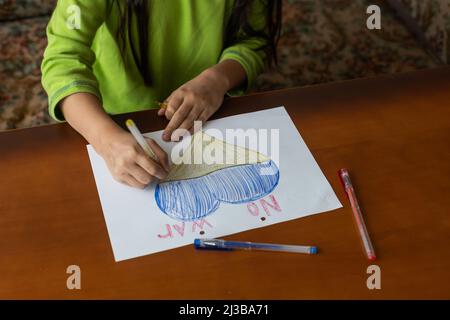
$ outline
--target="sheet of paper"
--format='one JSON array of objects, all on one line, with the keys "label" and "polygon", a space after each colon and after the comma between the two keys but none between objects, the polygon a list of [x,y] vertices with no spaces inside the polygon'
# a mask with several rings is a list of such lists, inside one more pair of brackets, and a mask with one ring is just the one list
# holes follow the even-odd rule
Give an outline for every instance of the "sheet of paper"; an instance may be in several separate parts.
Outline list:
[{"label": "sheet of paper", "polygon": [[[272,109],[228,117],[208,122],[203,128],[203,132],[222,141],[254,151],[260,155],[250,164],[215,171],[198,174],[192,172],[193,179],[166,182],[159,185],[151,184],[143,191],[123,185],[115,181],[110,174],[103,160],[89,144],[87,147],[115,259],[119,261],[192,244],[195,238],[217,238],[251,229],[258,228],[339,208],[341,204],[304,142],[284,107],[278,107]],[[144,134],[156,140],[169,155],[174,147],[186,150],[195,138],[186,139],[180,144],[162,142],[161,131]],[[252,171],[252,165],[261,165],[275,172],[256,183],[250,178],[241,178],[245,174],[254,175],[261,171]],[[258,135],[258,143],[249,146],[250,136],[255,129]],[[189,196],[189,187],[194,191],[195,201],[180,201]],[[185,170],[174,175],[175,179],[186,176]],[[226,129],[241,129],[228,134]],[[188,193],[178,195],[179,190]],[[247,239],[255,242],[259,239]],[[243,190],[242,181],[246,183]],[[240,184],[235,187],[229,184]]]}]

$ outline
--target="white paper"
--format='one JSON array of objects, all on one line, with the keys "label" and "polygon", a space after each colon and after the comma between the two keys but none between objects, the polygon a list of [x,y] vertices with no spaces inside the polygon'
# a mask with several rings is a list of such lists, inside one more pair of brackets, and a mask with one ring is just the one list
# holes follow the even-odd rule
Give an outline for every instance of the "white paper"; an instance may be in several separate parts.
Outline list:
[{"label": "white paper", "polygon": [[[182,221],[171,218],[159,209],[155,201],[155,183],[142,190],[129,187],[115,181],[110,174],[103,160],[89,144],[87,147],[114,255],[116,262],[182,246],[192,244],[195,238],[217,238],[251,229],[258,228],[339,208],[342,206],[300,135],[284,107],[276,108],[209,121],[204,127],[207,131],[212,128],[219,129],[225,137],[225,129],[279,129],[279,158],[272,157],[279,169],[279,183],[271,193],[259,199],[246,203],[236,204],[222,203],[216,211],[200,220],[194,221]],[[145,134],[156,140],[169,154],[175,144],[161,141],[161,131]],[[258,146],[256,150],[266,155],[275,154],[271,143],[268,151]],[[256,243],[259,239],[247,239]],[[270,130],[268,136],[270,142]]]}]

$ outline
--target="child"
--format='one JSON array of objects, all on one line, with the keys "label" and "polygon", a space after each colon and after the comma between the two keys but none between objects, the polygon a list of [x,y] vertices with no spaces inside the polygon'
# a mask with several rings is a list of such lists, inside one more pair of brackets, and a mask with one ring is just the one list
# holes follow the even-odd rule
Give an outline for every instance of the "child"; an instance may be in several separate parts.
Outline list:
[{"label": "child", "polygon": [[159,159],[159,163],[147,157],[131,135],[118,126],[108,115],[148,109],[157,107],[155,102],[165,100],[168,106],[158,111],[158,115],[166,117],[169,121],[162,138],[167,141],[179,139],[174,129],[191,129],[195,120],[206,121],[222,104],[224,95],[243,92],[263,69],[265,63],[275,58],[275,48],[280,28],[281,0],[80,0],[59,0],[47,29],[48,43],[42,65],[42,83],[49,96],[49,111],[52,117],[60,121],[65,120],[87,140],[104,159],[114,179],[131,186],[143,188],[155,178],[164,179],[169,169],[167,156],[154,140],[148,139],[148,143]]}]

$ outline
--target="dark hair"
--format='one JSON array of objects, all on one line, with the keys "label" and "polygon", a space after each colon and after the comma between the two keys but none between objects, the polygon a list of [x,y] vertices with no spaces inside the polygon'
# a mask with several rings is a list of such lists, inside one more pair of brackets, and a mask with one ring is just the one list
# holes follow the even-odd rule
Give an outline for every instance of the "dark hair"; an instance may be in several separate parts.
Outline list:
[{"label": "dark hair", "polygon": [[[266,53],[269,66],[274,62],[277,63],[277,54],[276,49],[281,29],[281,18],[282,0],[235,0],[229,21],[225,29],[224,42],[224,46],[227,47],[238,41],[241,31],[250,37],[260,37],[266,40],[266,44],[255,50],[262,50]],[[128,37],[134,59],[143,78],[145,84],[149,86],[152,82],[149,67],[148,54],[147,50],[149,41],[148,35],[149,15],[148,0],[117,0],[119,11],[121,15],[116,36],[118,40],[119,46],[123,59]],[[265,4],[266,24],[260,29],[256,29],[251,26],[249,19],[250,12],[254,1],[261,1]],[[132,25],[135,19],[138,30],[138,44],[134,43],[133,38],[131,35]],[[124,6],[120,5],[124,2]]]},{"label": "dark hair", "polygon": [[[148,0],[127,0],[125,1],[117,0],[118,8],[120,15],[119,27],[118,27],[116,36],[122,57],[123,60],[125,56],[124,52],[127,44],[127,39],[128,37],[134,60],[137,65],[141,75],[144,80],[144,82],[148,87],[151,83],[151,79],[149,70],[148,51],[147,53],[148,43],[148,27],[149,23],[148,8]],[[138,45],[133,41],[132,32],[131,33],[133,20],[136,19],[138,30]],[[137,52],[137,46],[139,47],[139,55]],[[124,8],[120,5],[124,3]]]}]

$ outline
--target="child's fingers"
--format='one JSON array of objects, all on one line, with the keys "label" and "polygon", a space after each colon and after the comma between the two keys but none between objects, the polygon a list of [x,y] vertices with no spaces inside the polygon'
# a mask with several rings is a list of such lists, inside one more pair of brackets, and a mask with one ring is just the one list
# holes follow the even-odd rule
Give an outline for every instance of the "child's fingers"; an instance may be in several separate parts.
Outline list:
[{"label": "child's fingers", "polygon": [[167,104],[167,106],[164,110],[164,113],[167,119],[170,120],[171,120],[173,116],[180,107],[182,105],[183,101],[184,100],[182,95],[173,94]]},{"label": "child's fingers", "polygon": [[[199,108],[197,108],[193,107],[190,113],[181,124],[179,127],[179,129],[181,129],[189,131],[194,125],[194,121],[196,121],[199,117],[202,112],[203,111]],[[178,136],[174,137],[174,140],[178,141],[180,137],[176,137]]]},{"label": "child's fingers", "polygon": [[197,121],[206,122],[209,118],[211,116],[207,110],[206,109],[202,111],[198,117]]},{"label": "child's fingers", "polygon": [[138,181],[132,176],[128,174],[125,174],[118,180],[122,183],[130,186],[133,187],[141,189],[144,189],[146,185],[141,183]]},{"label": "child's fingers", "polygon": [[169,171],[170,168],[168,160],[168,156],[166,152],[152,139],[150,138],[146,138],[146,140],[152,150],[153,150],[157,157],[160,163],[166,171]]},{"label": "child's fingers", "polygon": [[147,185],[152,181],[152,176],[146,171],[136,164],[135,164],[128,168],[129,174],[135,178],[138,182],[142,184]]},{"label": "child's fingers", "polygon": [[162,180],[163,179],[167,176],[167,172],[161,165],[154,161],[149,157],[145,154],[139,154],[136,159],[136,163],[146,171],[150,175]]},{"label": "child's fingers", "polygon": [[[194,127],[196,126],[192,126],[189,130],[190,134],[192,135],[196,133],[198,131],[201,130],[202,127],[204,122],[206,122],[209,117],[208,118],[207,113],[206,111],[202,111],[199,116],[198,116],[196,121],[200,121],[202,122],[202,126],[200,126],[197,128]],[[197,129],[197,131],[196,130],[194,129]]]},{"label": "child's fingers", "polygon": [[179,107],[179,108],[170,120],[169,123],[165,129],[162,136],[163,140],[168,141],[172,140],[171,139],[172,132],[180,126],[183,122],[190,114],[192,107],[190,103],[185,101],[181,107]]},{"label": "child's fingers", "polygon": [[163,103],[159,103],[159,106],[160,108],[157,113],[159,115],[157,116],[161,116],[165,115],[165,113],[169,100],[171,96],[169,96]]}]

